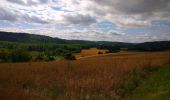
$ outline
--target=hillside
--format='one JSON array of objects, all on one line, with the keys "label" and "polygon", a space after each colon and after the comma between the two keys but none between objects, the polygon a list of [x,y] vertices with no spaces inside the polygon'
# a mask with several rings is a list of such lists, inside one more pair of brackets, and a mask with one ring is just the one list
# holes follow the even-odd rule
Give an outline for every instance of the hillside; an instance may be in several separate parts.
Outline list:
[{"label": "hillside", "polygon": [[57,43],[62,44],[66,42],[65,40],[57,38],[53,38],[48,36],[38,35],[33,34],[21,33],[6,32],[4,32],[0,31],[0,41],[16,42],[30,42],[28,43],[33,42],[38,42],[42,43],[40,42],[45,43]]},{"label": "hillside", "polygon": [[77,40],[68,40],[56,38],[51,37],[47,36],[31,34],[23,33],[6,32],[4,32],[0,31],[0,41],[14,42],[25,43],[45,43],[62,44],[73,44],[88,45],[90,47],[95,47],[103,49],[106,49],[115,47],[115,46],[119,48],[128,48],[129,50],[146,51],[157,51],[170,50],[170,41],[157,41],[153,42],[137,43],[131,43],[117,42],[101,41],[93,41]]}]

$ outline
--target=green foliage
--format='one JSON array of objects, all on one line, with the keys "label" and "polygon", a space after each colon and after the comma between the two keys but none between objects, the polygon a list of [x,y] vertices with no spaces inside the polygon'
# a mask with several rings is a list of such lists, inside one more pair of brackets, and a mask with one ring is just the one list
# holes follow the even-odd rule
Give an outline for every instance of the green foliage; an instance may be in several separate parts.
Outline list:
[{"label": "green foliage", "polygon": [[31,56],[29,53],[29,52],[26,51],[21,49],[16,49],[18,50],[13,50],[10,55],[12,60],[12,62],[25,62],[30,61],[32,57]]},{"label": "green foliage", "polygon": [[[72,55],[72,53],[76,53],[80,52],[83,47],[84,46],[74,44],[64,45],[54,44],[46,43],[48,44],[36,43],[24,43],[6,42],[2,42],[1,41],[2,45],[0,45],[0,62],[16,62],[33,61],[49,61],[61,59],[65,58],[65,59],[69,60],[73,60],[76,58]],[[22,55],[26,55],[26,53],[30,55],[28,58],[22,57],[20,56]],[[20,48],[22,48],[21,53],[18,52],[20,52]],[[71,55],[67,55],[70,54],[71,54]],[[2,51],[1,49],[2,47]]]},{"label": "green foliage", "polygon": [[29,61],[33,58],[32,57],[29,52],[26,51],[22,49],[17,49],[16,47],[16,50],[1,49],[0,50],[0,62],[24,62]]},{"label": "green foliage", "polygon": [[118,94],[122,96],[123,97],[124,97],[131,94],[133,91],[138,85],[141,79],[141,77],[143,73],[139,70],[135,70],[137,69],[130,71],[128,75],[125,77],[124,81],[122,81],[122,85],[121,83],[120,87],[118,91]]},{"label": "green foliage", "polygon": [[43,53],[39,53],[35,59],[36,61],[40,61],[45,59],[45,54]]},{"label": "green foliage", "polygon": [[0,62],[6,62],[10,59],[8,59],[9,57],[9,51],[6,49],[0,49]]}]

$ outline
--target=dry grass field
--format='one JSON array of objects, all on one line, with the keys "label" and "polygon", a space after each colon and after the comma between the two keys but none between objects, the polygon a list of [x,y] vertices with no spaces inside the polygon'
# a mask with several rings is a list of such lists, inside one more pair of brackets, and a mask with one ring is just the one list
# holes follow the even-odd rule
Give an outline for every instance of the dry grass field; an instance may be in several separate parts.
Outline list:
[{"label": "dry grass field", "polygon": [[[148,69],[149,70],[159,67],[166,64],[170,62],[170,52],[123,52],[125,53],[120,52],[120,53],[111,54],[94,57],[84,58],[78,60],[72,61],[45,62],[27,63],[8,63],[0,64],[0,100],[119,100],[121,96],[131,88],[123,84],[127,83],[132,77],[129,73],[135,72],[135,70],[140,71]],[[134,73],[135,76],[139,74]]]},{"label": "dry grass field", "polygon": [[99,55],[98,52],[99,54],[99,52],[103,54],[106,53],[107,50],[103,50],[95,48],[90,48],[92,49],[83,50],[79,53],[75,54],[76,58],[79,58],[77,59],[84,57],[90,56]]}]

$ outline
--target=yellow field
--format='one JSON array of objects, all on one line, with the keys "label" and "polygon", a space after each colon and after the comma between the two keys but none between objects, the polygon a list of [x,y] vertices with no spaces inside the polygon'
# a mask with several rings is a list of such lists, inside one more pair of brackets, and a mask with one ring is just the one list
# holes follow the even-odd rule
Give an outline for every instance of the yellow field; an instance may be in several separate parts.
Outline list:
[{"label": "yellow field", "polygon": [[120,98],[119,91],[120,93],[120,84],[125,81],[124,79],[126,78],[129,72],[135,69],[140,70],[151,67],[156,67],[164,65],[170,62],[170,52],[120,52],[120,53],[84,58],[78,60],[72,61],[45,62],[27,63],[19,63],[11,64],[13,63],[0,64],[0,100],[115,100],[113,99],[119,100]]},{"label": "yellow field", "polygon": [[89,56],[100,55],[98,53],[100,52],[104,54],[104,52],[105,54],[107,50],[103,50],[95,48],[90,48],[92,49],[83,50],[79,53],[75,54],[75,57],[79,59],[80,58]]}]

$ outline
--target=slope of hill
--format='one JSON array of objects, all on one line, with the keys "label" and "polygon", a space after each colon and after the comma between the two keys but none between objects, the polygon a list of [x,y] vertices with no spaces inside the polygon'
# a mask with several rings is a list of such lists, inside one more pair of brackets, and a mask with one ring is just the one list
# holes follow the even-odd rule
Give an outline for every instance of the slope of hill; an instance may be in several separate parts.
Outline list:
[{"label": "slope of hill", "polygon": [[23,33],[6,32],[4,32],[0,31],[0,41],[14,42],[25,43],[46,43],[63,44],[73,44],[88,45],[90,47],[95,47],[105,49],[112,48],[116,46],[116,47],[123,48],[128,48],[130,50],[147,51],[157,51],[170,50],[170,41],[157,41],[153,42],[137,43],[131,43],[117,42],[101,41],[93,41],[77,40],[68,40],[56,38],[54,38],[47,36],[31,34]]},{"label": "slope of hill", "polygon": [[57,43],[62,44],[66,42],[65,40],[57,38],[53,38],[48,36],[38,35],[33,34],[21,33],[6,32],[0,32],[0,41],[16,42],[35,42],[50,43]]}]

